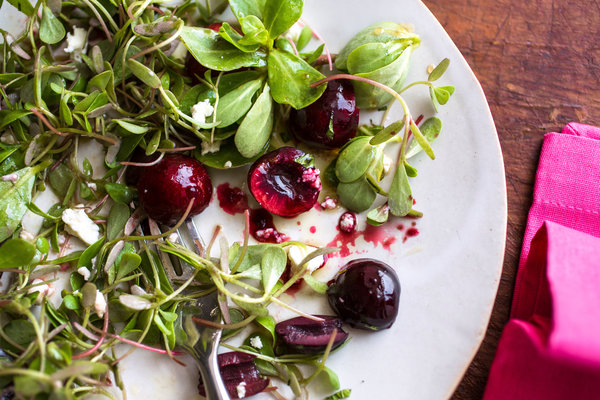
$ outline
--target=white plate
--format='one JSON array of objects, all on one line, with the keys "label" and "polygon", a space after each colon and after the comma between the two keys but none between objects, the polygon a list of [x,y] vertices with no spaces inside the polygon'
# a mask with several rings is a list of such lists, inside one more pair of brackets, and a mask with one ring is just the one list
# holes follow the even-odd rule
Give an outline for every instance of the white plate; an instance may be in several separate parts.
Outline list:
[{"label": "white plate", "polygon": [[[418,208],[426,215],[416,223],[419,235],[403,241],[404,233],[395,228],[399,224],[410,225],[410,220],[397,220],[382,237],[394,236],[397,240],[389,246],[357,239],[354,254],[345,259],[333,258],[317,277],[328,280],[348,259],[366,256],[381,259],[396,268],[402,285],[399,316],[394,326],[389,330],[373,333],[350,330],[352,341],[328,360],[328,366],[338,373],[343,388],[352,388],[352,399],[440,399],[449,397],[459,382],[483,338],[493,305],[502,266],[506,228],[506,190],[502,157],[496,131],[481,87],[464,59],[436,19],[419,0],[377,0],[367,4],[362,0],[307,0],[303,18],[321,34],[332,51],[337,51],[359,30],[371,23],[388,20],[412,24],[423,41],[414,54],[409,81],[424,79],[428,64],[436,64],[446,56],[452,63],[442,82],[456,86],[456,92],[438,115],[444,123],[442,134],[433,146],[437,156],[434,162],[420,154],[411,161],[420,172],[412,185]],[[124,362],[128,399],[174,398],[181,399],[196,399],[196,373],[191,367],[184,371],[164,357],[137,351]],[[297,226],[296,220],[275,219],[278,228],[292,237],[322,246],[333,240],[339,211],[322,212],[312,209]],[[198,217],[207,237],[215,224],[222,224],[229,241],[240,240],[241,217],[227,215],[219,209],[215,196],[211,207]],[[414,115],[433,115],[426,88],[416,87],[408,91],[406,97]],[[294,298],[287,298],[308,312],[331,312],[320,299],[300,293]],[[239,171],[224,175],[212,174],[216,185],[223,180],[243,184],[246,175]],[[0,26],[14,26],[7,13],[9,6],[5,1],[0,18]],[[398,106],[391,113],[391,119],[402,117]],[[324,393],[316,386],[314,398],[322,398]],[[311,233],[311,226],[316,226],[316,233]]]}]

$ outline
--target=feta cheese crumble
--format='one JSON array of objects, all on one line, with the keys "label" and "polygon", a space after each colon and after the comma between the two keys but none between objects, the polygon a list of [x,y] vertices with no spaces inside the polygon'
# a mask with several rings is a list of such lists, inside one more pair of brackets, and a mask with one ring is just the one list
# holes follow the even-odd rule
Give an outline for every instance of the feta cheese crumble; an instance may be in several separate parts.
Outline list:
[{"label": "feta cheese crumble", "polygon": [[241,382],[240,384],[236,386],[236,388],[237,394],[240,399],[245,397],[246,393],[246,382]]},{"label": "feta cheese crumble", "polygon": [[20,238],[29,242],[34,242],[35,240],[35,235],[28,231],[24,229],[22,229],[19,235]]},{"label": "feta cheese crumble", "polygon": [[204,155],[210,153],[214,153],[218,151],[219,151],[221,143],[220,141],[215,141],[212,143],[203,141],[202,143],[201,141],[201,154]]},{"label": "feta cheese crumble", "polygon": [[90,270],[86,267],[81,267],[77,269],[77,272],[82,276],[85,281],[88,281],[91,275],[91,274]]},{"label": "feta cheese crumble", "polygon": [[224,163],[224,168],[231,168],[232,166],[232,162],[229,160]]},{"label": "feta cheese crumble", "polygon": [[33,285],[37,285],[29,289],[27,293],[30,294],[37,292],[40,293],[36,299],[35,303],[40,304],[43,298],[52,296],[55,290],[53,287],[48,284],[42,283],[45,282],[41,279],[37,278],[30,283]]},{"label": "feta cheese crumble", "polygon": [[391,169],[392,165],[393,165],[393,161],[389,156],[385,155],[384,154],[383,161],[383,171],[384,175],[387,175]]},{"label": "feta cheese crumble", "polygon": [[206,124],[206,118],[211,116],[214,111],[214,107],[210,103],[208,99],[197,103],[191,108],[192,118],[200,124]]},{"label": "feta cheese crumble", "polygon": [[13,183],[14,184],[16,183],[18,179],[18,175],[15,173],[12,173],[2,176],[2,180],[5,181],[9,181]]},{"label": "feta cheese crumble", "polygon": [[[83,208],[71,208],[63,211],[61,219],[65,224],[67,232],[78,237],[87,244],[90,245],[99,240],[100,236],[100,229],[89,217],[85,212]],[[80,205],[76,207],[84,207]]]},{"label": "feta cheese crumble", "polygon": [[344,232],[349,233],[353,232],[356,228],[356,220],[354,216],[350,213],[349,214],[348,212],[343,214],[340,218],[339,223],[339,228]]},{"label": "feta cheese crumble", "polygon": [[319,190],[321,189],[320,172],[318,169],[314,168],[309,168],[304,171],[303,172],[302,178],[302,182],[306,182],[311,184],[314,188]]},{"label": "feta cheese crumble", "polygon": [[320,203],[320,205],[323,209],[328,210],[335,209],[337,206],[337,200],[328,196],[327,196],[324,201]]},{"label": "feta cheese crumble", "polygon": [[261,349],[263,346],[263,344],[260,337],[259,336],[255,336],[251,338],[250,337],[250,342],[251,346],[257,349]]},{"label": "feta cheese crumble", "polygon": [[73,29],[73,34],[67,33],[66,39],[67,43],[67,47],[64,49],[65,53],[72,53],[76,61],[81,61],[81,52],[82,54],[87,46],[86,40],[87,38],[87,30],[83,28],[75,27]]},{"label": "feta cheese crumble", "polygon": [[[292,264],[295,269],[301,267],[301,263],[307,255],[308,255],[318,248],[311,246],[307,246],[305,247],[296,245],[292,245],[287,247],[288,257]],[[324,264],[325,260],[324,256],[320,255],[310,260],[307,264],[307,272],[311,273],[318,269]]]}]

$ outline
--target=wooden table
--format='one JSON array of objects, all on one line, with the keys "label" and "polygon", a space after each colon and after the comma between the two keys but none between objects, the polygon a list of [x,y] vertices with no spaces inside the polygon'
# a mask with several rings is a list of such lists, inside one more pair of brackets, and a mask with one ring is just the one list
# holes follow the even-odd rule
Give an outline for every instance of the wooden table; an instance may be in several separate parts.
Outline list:
[{"label": "wooden table", "polygon": [[497,127],[505,162],[508,196],[508,231],[503,272],[496,301],[484,342],[453,397],[457,399],[478,399],[482,397],[489,371],[502,330],[508,319],[521,245],[532,196],[536,167],[544,133],[561,130],[566,123],[573,121],[600,125],[600,2],[596,0],[538,0],[534,2],[503,0],[423,0],[445,28],[463,54],[483,86]]}]

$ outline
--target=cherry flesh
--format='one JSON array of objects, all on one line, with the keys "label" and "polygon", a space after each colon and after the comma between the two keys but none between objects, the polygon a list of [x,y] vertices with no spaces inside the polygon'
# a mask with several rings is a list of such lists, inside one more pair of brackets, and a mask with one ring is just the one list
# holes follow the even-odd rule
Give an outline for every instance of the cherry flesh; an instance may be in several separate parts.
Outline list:
[{"label": "cherry flesh", "polygon": [[[231,398],[233,399],[250,397],[264,390],[269,385],[269,379],[261,377],[254,361],[255,356],[241,352],[230,352],[217,355],[220,373],[224,384]],[[205,396],[206,394],[202,378],[201,378],[197,389],[201,395]],[[244,395],[240,398],[238,388],[242,383],[244,387]]]},{"label": "cherry flesh", "polygon": [[319,99],[310,105],[300,110],[291,110],[288,126],[291,133],[299,140],[313,146],[332,149],[341,147],[356,135],[359,118],[359,110],[356,106],[354,90],[351,82],[334,80],[328,83],[326,90]]},{"label": "cherry flesh", "polygon": [[241,188],[235,187],[231,187],[229,183],[223,183],[217,187],[217,197],[221,208],[229,214],[234,215],[238,213],[243,213],[248,207],[248,199],[246,193]]},{"label": "cherry flesh", "polygon": [[337,332],[333,343],[332,350],[342,345],[348,337],[348,333],[342,329],[342,320],[336,316],[316,315],[324,320],[322,321],[316,321],[302,316],[283,321],[276,325],[275,330],[283,348],[289,351],[302,354],[319,354],[324,352],[335,329]]},{"label": "cherry flesh", "polygon": [[397,316],[399,306],[400,290],[400,284],[396,273],[389,265],[377,260],[365,258],[350,261],[338,274],[336,278],[327,291],[329,303],[343,321],[356,328],[376,331],[391,327]]},{"label": "cherry flesh", "polygon": [[272,215],[264,209],[259,208],[250,210],[250,223],[249,230],[251,235],[258,241],[264,243],[281,243],[288,240],[288,236],[278,231],[274,224]]},{"label": "cherry flesh", "polygon": [[208,206],[212,195],[213,187],[209,176],[202,163],[193,158],[178,154],[166,155],[157,165],[144,167],[137,185],[140,202],[148,216],[161,223],[168,225],[172,225],[182,218],[190,202],[194,201],[188,217],[191,217],[200,213]]},{"label": "cherry flesh", "polygon": [[298,149],[291,147],[283,147],[264,155],[253,163],[249,171],[248,182],[251,193],[262,207],[273,214],[286,217],[293,217],[311,209],[316,202],[321,189],[321,183],[318,170],[312,166],[313,157]]}]

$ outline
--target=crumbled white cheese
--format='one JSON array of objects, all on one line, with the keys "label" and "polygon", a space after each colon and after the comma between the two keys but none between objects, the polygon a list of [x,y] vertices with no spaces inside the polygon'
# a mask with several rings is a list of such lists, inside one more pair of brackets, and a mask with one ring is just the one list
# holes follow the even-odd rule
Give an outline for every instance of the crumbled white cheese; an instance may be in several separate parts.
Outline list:
[{"label": "crumbled white cheese", "polygon": [[[307,255],[308,255],[318,248],[311,246],[306,246],[292,245],[287,247],[288,257],[293,265],[294,269],[296,269],[301,266],[301,263]],[[309,261],[307,265],[307,272],[311,273],[319,268],[324,264],[325,260],[322,255],[314,258]]]},{"label": "crumbled white cheese", "polygon": [[9,181],[13,183],[14,184],[16,183],[18,179],[18,175],[15,173],[12,173],[2,176],[2,181]]},{"label": "crumbled white cheese", "polygon": [[88,281],[91,275],[91,274],[90,270],[86,267],[81,267],[77,269],[77,272],[83,277],[85,281]]},{"label": "crumbled white cheese", "polygon": [[393,161],[389,156],[385,155],[384,154],[383,161],[383,171],[384,175],[387,175],[391,169],[392,165],[393,165]]},{"label": "crumbled white cheese", "polygon": [[172,243],[178,243],[179,241],[179,234],[176,232],[172,232],[174,233],[169,234],[167,238],[167,242],[168,241]]},{"label": "crumbled white cheese", "polygon": [[213,153],[218,152],[220,148],[221,142],[216,140],[217,141],[213,141],[213,143],[203,141],[201,144],[201,154],[204,155],[209,153]]},{"label": "crumbled white cheese", "polygon": [[348,233],[354,231],[356,227],[356,220],[351,213],[344,213],[340,218],[339,222],[339,226],[341,230]]},{"label": "crumbled white cheese", "polygon": [[132,285],[130,289],[131,294],[137,296],[146,295],[147,293],[144,289],[139,286],[140,285]]},{"label": "crumbled white cheese", "polygon": [[231,168],[232,166],[232,162],[229,160],[224,163],[224,168]]},{"label": "crumbled white cheese", "polygon": [[[66,224],[66,231],[78,237],[87,244],[90,245],[99,240],[100,236],[100,231],[98,226],[88,217],[83,208],[71,208],[63,211],[62,216],[62,221]],[[82,204],[76,207],[83,207]]]},{"label": "crumbled white cheese", "polygon": [[240,384],[236,386],[236,388],[237,394],[240,399],[245,397],[246,393],[246,382],[241,382]]},{"label": "crumbled white cheese", "polygon": [[255,336],[251,338],[250,337],[250,342],[251,346],[257,349],[261,349],[263,346],[263,344],[261,339],[259,336]]},{"label": "crumbled white cheese", "polygon": [[72,53],[75,60],[80,61],[81,59],[81,52],[82,54],[87,46],[86,40],[87,38],[87,30],[83,28],[75,27],[73,29],[73,34],[67,33],[66,39],[67,43],[67,47],[64,49],[65,53]]},{"label": "crumbled white cheese", "polygon": [[94,183],[87,183],[87,185],[92,191],[96,191],[97,189],[97,185]]},{"label": "crumbled white cheese", "polygon": [[29,242],[34,242],[35,240],[35,235],[28,231],[24,229],[22,229],[19,235],[20,238]]},{"label": "crumbled white cheese", "polygon": [[191,108],[192,118],[200,124],[206,124],[206,118],[211,116],[214,111],[214,107],[210,103],[208,99],[197,103]]},{"label": "crumbled white cheese", "polygon": [[324,201],[320,203],[320,205],[323,209],[327,210],[334,209],[337,207],[337,200],[328,196],[327,196]]},{"label": "crumbled white cheese", "polygon": [[45,284],[42,279],[37,278],[32,281],[32,285],[38,285],[33,287],[28,290],[28,294],[39,292],[39,294],[35,302],[39,305],[41,303],[43,298],[52,296],[55,290],[50,284]]},{"label": "crumbled white cheese", "polygon": [[103,294],[98,290],[97,289],[96,296],[96,297],[94,305],[94,310],[97,315],[101,318],[103,317],[106,310],[107,305],[106,300]]},{"label": "crumbled white cheese", "polygon": [[314,168],[309,168],[304,171],[303,172],[302,178],[302,182],[310,183],[314,188],[319,190],[321,189],[320,172],[318,169]]}]

